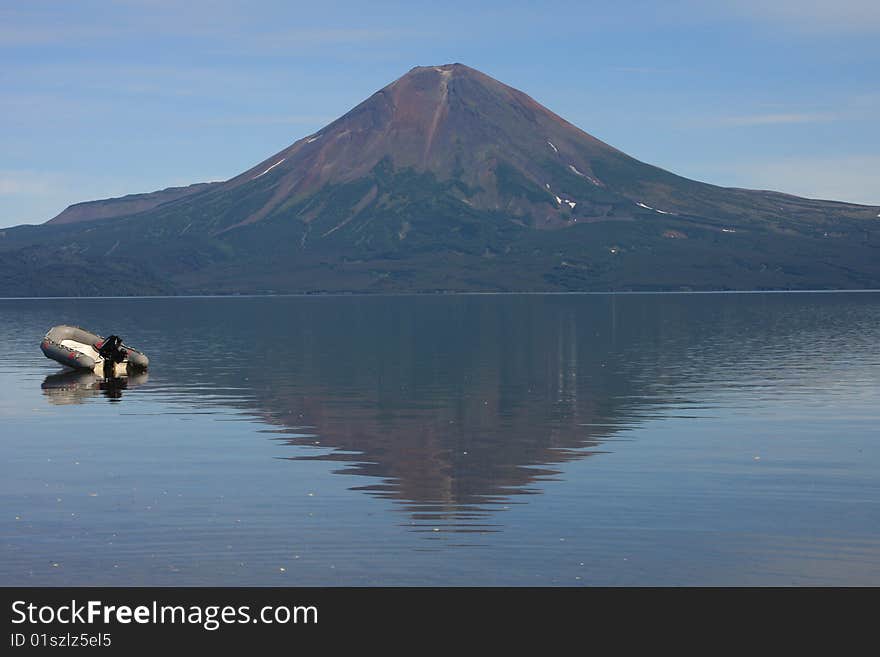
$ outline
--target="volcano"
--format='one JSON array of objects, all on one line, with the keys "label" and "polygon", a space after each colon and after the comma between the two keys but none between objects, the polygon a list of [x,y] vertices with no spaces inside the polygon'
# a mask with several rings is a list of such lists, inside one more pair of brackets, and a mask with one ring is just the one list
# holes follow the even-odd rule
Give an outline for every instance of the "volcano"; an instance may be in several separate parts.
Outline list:
[{"label": "volcano", "polygon": [[544,291],[857,288],[880,287],[880,207],[807,199],[775,192],[720,187],[690,180],[637,160],[584,132],[521,92],[463,64],[416,67],[322,129],[303,138],[230,180],[78,204],[41,226],[7,229],[0,240],[0,294],[130,294],[175,293]]}]

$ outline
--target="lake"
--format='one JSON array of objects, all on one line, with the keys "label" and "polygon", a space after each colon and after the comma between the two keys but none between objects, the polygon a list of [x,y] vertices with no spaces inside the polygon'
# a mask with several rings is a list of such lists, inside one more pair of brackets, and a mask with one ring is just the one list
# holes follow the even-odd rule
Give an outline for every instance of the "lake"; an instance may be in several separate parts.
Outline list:
[{"label": "lake", "polygon": [[[0,585],[277,585],[540,585],[880,585],[880,293],[752,293],[742,294],[473,295],[0,300]],[[84,374],[65,374],[39,350],[46,329],[62,322],[119,335],[152,359],[148,374],[109,383]]]}]

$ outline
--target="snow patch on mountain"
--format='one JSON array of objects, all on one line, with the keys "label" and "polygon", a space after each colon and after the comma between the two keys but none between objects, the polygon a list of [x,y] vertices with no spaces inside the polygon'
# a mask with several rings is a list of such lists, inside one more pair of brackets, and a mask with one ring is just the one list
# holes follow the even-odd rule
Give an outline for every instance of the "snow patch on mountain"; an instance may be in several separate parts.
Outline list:
[{"label": "snow patch on mountain", "polygon": [[283,158],[277,162],[266,169],[266,170],[259,174],[255,176],[251,179],[253,180],[260,177],[264,175],[285,161],[286,158]]}]

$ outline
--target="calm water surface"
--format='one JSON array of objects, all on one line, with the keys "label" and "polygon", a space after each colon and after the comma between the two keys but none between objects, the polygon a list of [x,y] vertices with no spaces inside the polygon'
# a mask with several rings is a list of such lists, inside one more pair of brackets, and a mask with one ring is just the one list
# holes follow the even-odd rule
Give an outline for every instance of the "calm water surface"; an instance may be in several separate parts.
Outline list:
[{"label": "calm water surface", "polygon": [[[0,585],[880,585],[880,293],[611,295],[0,300]],[[63,374],[37,348],[44,331],[56,323],[78,324],[102,333],[117,333],[151,357],[150,374],[111,384],[83,375]]]}]

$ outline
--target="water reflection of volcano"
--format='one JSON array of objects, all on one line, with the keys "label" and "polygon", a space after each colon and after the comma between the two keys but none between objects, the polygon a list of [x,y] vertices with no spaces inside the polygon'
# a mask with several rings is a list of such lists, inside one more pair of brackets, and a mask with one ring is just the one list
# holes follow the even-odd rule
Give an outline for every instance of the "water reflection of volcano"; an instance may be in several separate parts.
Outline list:
[{"label": "water reflection of volcano", "polygon": [[[260,419],[288,447],[281,457],[340,463],[339,472],[362,479],[359,490],[397,502],[418,523],[446,524],[464,530],[489,521],[493,509],[544,489],[541,481],[552,477],[569,461],[613,449],[609,440],[645,419],[679,413],[693,404],[704,405],[726,390],[822,386],[835,379],[835,354],[858,342],[875,339],[877,322],[870,306],[855,315],[845,295],[824,297],[821,305],[803,303],[802,297],[731,295],[706,303],[702,296],[535,296],[253,298],[188,300],[151,300],[148,312],[137,315],[137,326],[120,327],[150,348],[156,367],[149,383],[124,401],[153,399],[202,411],[233,408]],[[52,402],[69,402],[103,394],[117,397],[124,388],[101,390],[102,381],[87,377],[48,377],[43,387]]]},{"label": "water reflection of volcano", "polygon": [[[255,302],[246,314],[208,319],[231,333],[247,334],[249,351],[242,356],[247,398],[236,402],[274,427],[278,437],[299,449],[287,458],[340,462],[340,473],[365,477],[360,490],[399,502],[416,521],[443,521],[462,529],[486,520],[486,513],[516,497],[542,491],[541,481],[554,476],[565,462],[610,450],[609,439],[649,418],[691,414],[694,406],[703,407],[727,387],[774,385],[802,385],[810,376],[829,376],[821,362],[834,352],[834,343],[847,331],[864,331],[865,327],[837,319],[832,309],[819,317],[795,298],[776,301],[736,294],[707,304],[697,295],[674,297],[502,297],[327,299]],[[223,385],[242,385],[231,377]]]},{"label": "water reflection of volcano", "polygon": [[96,396],[102,395],[112,401],[121,400],[124,390],[143,384],[148,380],[148,374],[144,372],[122,377],[104,378],[91,371],[83,370],[70,370],[47,376],[41,385],[44,394],[51,403],[59,405],[78,404]]},{"label": "water reflection of volcano", "polygon": [[497,401],[475,397],[431,409],[410,409],[377,418],[369,408],[339,414],[334,411],[345,407],[344,400],[328,398],[307,398],[300,401],[303,417],[309,419],[312,426],[277,429],[286,444],[322,448],[319,453],[286,457],[292,460],[316,460],[346,463],[339,473],[365,476],[374,482],[354,488],[404,503],[414,520],[436,522],[442,519],[453,521],[462,530],[462,523],[484,517],[489,506],[509,503],[511,496],[537,493],[540,489],[533,485],[558,473],[557,464],[594,454],[602,438],[614,430],[580,426],[574,413],[566,420],[557,419],[555,425],[543,424],[538,402],[533,407],[500,409]]},{"label": "water reflection of volcano", "polygon": [[[364,476],[365,484],[354,489],[401,503],[416,524],[444,525],[461,531],[484,530],[491,510],[510,503],[517,496],[540,493],[540,482],[558,474],[561,463],[600,452],[602,442],[633,423],[655,403],[642,398],[634,402],[632,372],[613,355],[609,308],[600,316],[586,314],[582,317],[549,304],[527,300],[515,309],[507,298],[495,312],[469,312],[474,300],[456,300],[454,314],[440,306],[409,300],[412,305],[377,302],[360,304],[360,310],[344,318],[323,317],[320,306],[288,328],[287,350],[276,355],[277,369],[249,372],[248,379],[260,417],[277,428],[268,430],[288,445],[301,447],[288,459],[342,462],[341,474]],[[273,336],[257,337],[253,345],[279,345]],[[252,360],[268,363],[269,354],[259,354]]]}]

